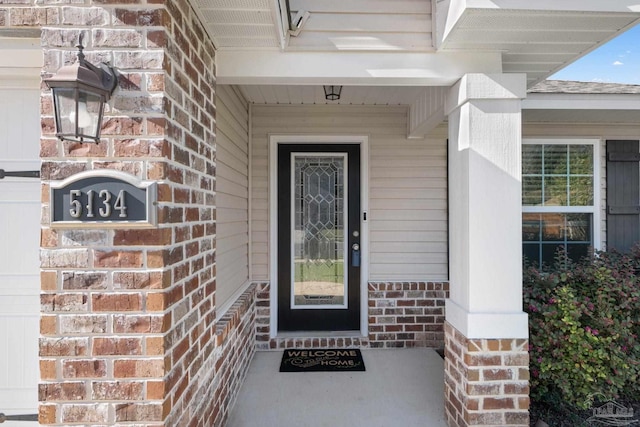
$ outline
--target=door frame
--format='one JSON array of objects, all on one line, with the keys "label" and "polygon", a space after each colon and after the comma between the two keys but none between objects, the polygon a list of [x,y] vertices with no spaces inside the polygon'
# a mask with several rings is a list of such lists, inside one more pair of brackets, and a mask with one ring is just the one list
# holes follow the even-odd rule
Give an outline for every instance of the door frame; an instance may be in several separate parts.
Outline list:
[{"label": "door frame", "polygon": [[278,267],[278,221],[277,217],[278,191],[278,144],[311,144],[315,145],[332,144],[353,144],[360,145],[360,200],[362,213],[360,230],[361,236],[360,299],[360,331],[362,336],[368,336],[368,288],[369,266],[369,229],[368,225],[369,175],[369,137],[365,135],[269,135],[269,233],[270,299],[270,338],[278,337],[278,291],[277,287]]}]

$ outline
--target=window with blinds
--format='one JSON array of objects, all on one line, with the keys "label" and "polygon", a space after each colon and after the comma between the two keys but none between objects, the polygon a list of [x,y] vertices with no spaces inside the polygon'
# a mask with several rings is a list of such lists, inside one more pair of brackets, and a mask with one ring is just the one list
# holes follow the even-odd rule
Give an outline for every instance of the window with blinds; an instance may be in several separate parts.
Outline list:
[{"label": "window with blinds", "polygon": [[552,264],[559,249],[564,249],[573,260],[586,256],[594,245],[594,234],[597,214],[596,203],[597,199],[596,154],[598,146],[597,141],[558,140],[560,141],[523,141],[522,157],[523,253],[526,261],[539,268]]}]

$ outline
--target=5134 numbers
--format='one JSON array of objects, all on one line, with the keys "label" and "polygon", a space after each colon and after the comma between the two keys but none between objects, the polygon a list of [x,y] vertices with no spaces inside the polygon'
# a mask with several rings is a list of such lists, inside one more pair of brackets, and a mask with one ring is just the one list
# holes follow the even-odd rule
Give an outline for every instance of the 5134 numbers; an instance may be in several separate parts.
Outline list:
[{"label": "5134 numbers", "polygon": [[69,213],[72,218],[81,218],[85,213],[87,218],[94,218],[97,216],[101,218],[109,218],[116,213],[119,218],[127,218],[126,194],[124,190],[120,190],[116,196],[107,190],[102,190],[98,191],[92,190],[87,191],[85,197],[82,191],[78,190],[71,190],[69,193]]}]

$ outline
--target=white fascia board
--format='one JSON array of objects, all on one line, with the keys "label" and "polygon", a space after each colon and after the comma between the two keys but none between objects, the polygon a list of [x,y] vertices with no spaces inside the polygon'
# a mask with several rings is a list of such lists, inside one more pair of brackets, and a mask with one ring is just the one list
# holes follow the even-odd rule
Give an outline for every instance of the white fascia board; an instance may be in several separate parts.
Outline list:
[{"label": "white fascia board", "polygon": [[530,94],[523,100],[522,107],[523,110],[625,110],[640,110],[640,94],[535,94]]},{"label": "white fascia board", "polygon": [[[288,21],[286,21],[286,15],[288,11],[283,1],[281,0],[271,0],[271,13],[274,23],[277,29],[278,39],[279,44],[281,49],[284,49],[286,47],[288,40],[288,34],[284,31],[288,26]],[[285,20],[287,23],[285,26]]]},{"label": "white fascia board", "polygon": [[459,21],[462,16],[465,12],[467,6],[465,0],[444,0],[436,2],[436,19],[435,44],[438,49],[442,46],[444,41]]},{"label": "white fascia board", "polygon": [[619,13],[640,12],[640,3],[636,0],[565,0],[561,1],[553,0],[537,0],[533,2],[530,0],[457,0],[457,2],[466,3],[466,9],[500,9],[523,10],[548,11],[567,11],[590,12],[604,12]]},{"label": "white fascia board", "polygon": [[459,51],[424,53],[405,53],[361,52],[357,53],[309,52],[284,52],[273,50],[250,51],[244,50],[229,51],[224,50],[217,52],[217,83],[222,84],[259,84],[320,85],[324,84],[347,85],[398,86],[450,86],[467,73],[502,73],[501,53],[489,51]]},{"label": "white fascia board", "polygon": [[640,18],[640,2],[636,0],[567,0],[559,2],[555,0],[439,0],[436,5],[435,16],[436,27],[435,36],[436,47],[440,47],[456,27],[462,21],[464,16],[480,11],[495,10],[497,14],[501,10],[514,11],[519,10],[523,13],[557,12],[561,11],[569,12],[613,14],[626,14]]}]

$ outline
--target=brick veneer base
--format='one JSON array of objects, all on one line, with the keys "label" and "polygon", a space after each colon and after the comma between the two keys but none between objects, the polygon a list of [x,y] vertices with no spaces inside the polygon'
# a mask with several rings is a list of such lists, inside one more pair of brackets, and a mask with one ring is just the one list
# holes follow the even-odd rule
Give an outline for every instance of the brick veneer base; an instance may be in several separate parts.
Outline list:
[{"label": "brick veneer base", "polygon": [[484,426],[529,426],[529,374],[528,339],[468,339],[447,322],[445,325],[445,412],[449,427]]},{"label": "brick veneer base", "polygon": [[197,384],[193,394],[199,397],[194,400],[195,404],[185,407],[182,411],[174,413],[172,418],[166,420],[165,426],[184,426],[213,427],[224,426],[246,375],[255,351],[255,305],[256,287],[252,284],[216,323],[215,348],[198,373],[192,377],[193,384]]},{"label": "brick veneer base", "polygon": [[216,339],[218,356],[216,364],[216,388],[212,419],[213,423],[204,421],[201,426],[224,426],[246,376],[255,352],[256,286],[252,284],[217,323]]},{"label": "brick veneer base", "polygon": [[424,347],[443,348],[444,342],[445,301],[449,294],[449,284],[445,282],[369,282],[369,341],[372,348],[392,347],[396,348],[409,347]]},{"label": "brick veneer base", "polygon": [[449,292],[449,285],[445,282],[369,282],[368,287],[368,316],[369,326],[368,337],[335,337],[291,336],[271,338],[270,313],[270,283],[258,283],[256,331],[257,349],[264,350],[290,348],[347,348],[351,347],[370,348],[432,347],[444,348],[444,305]]}]

